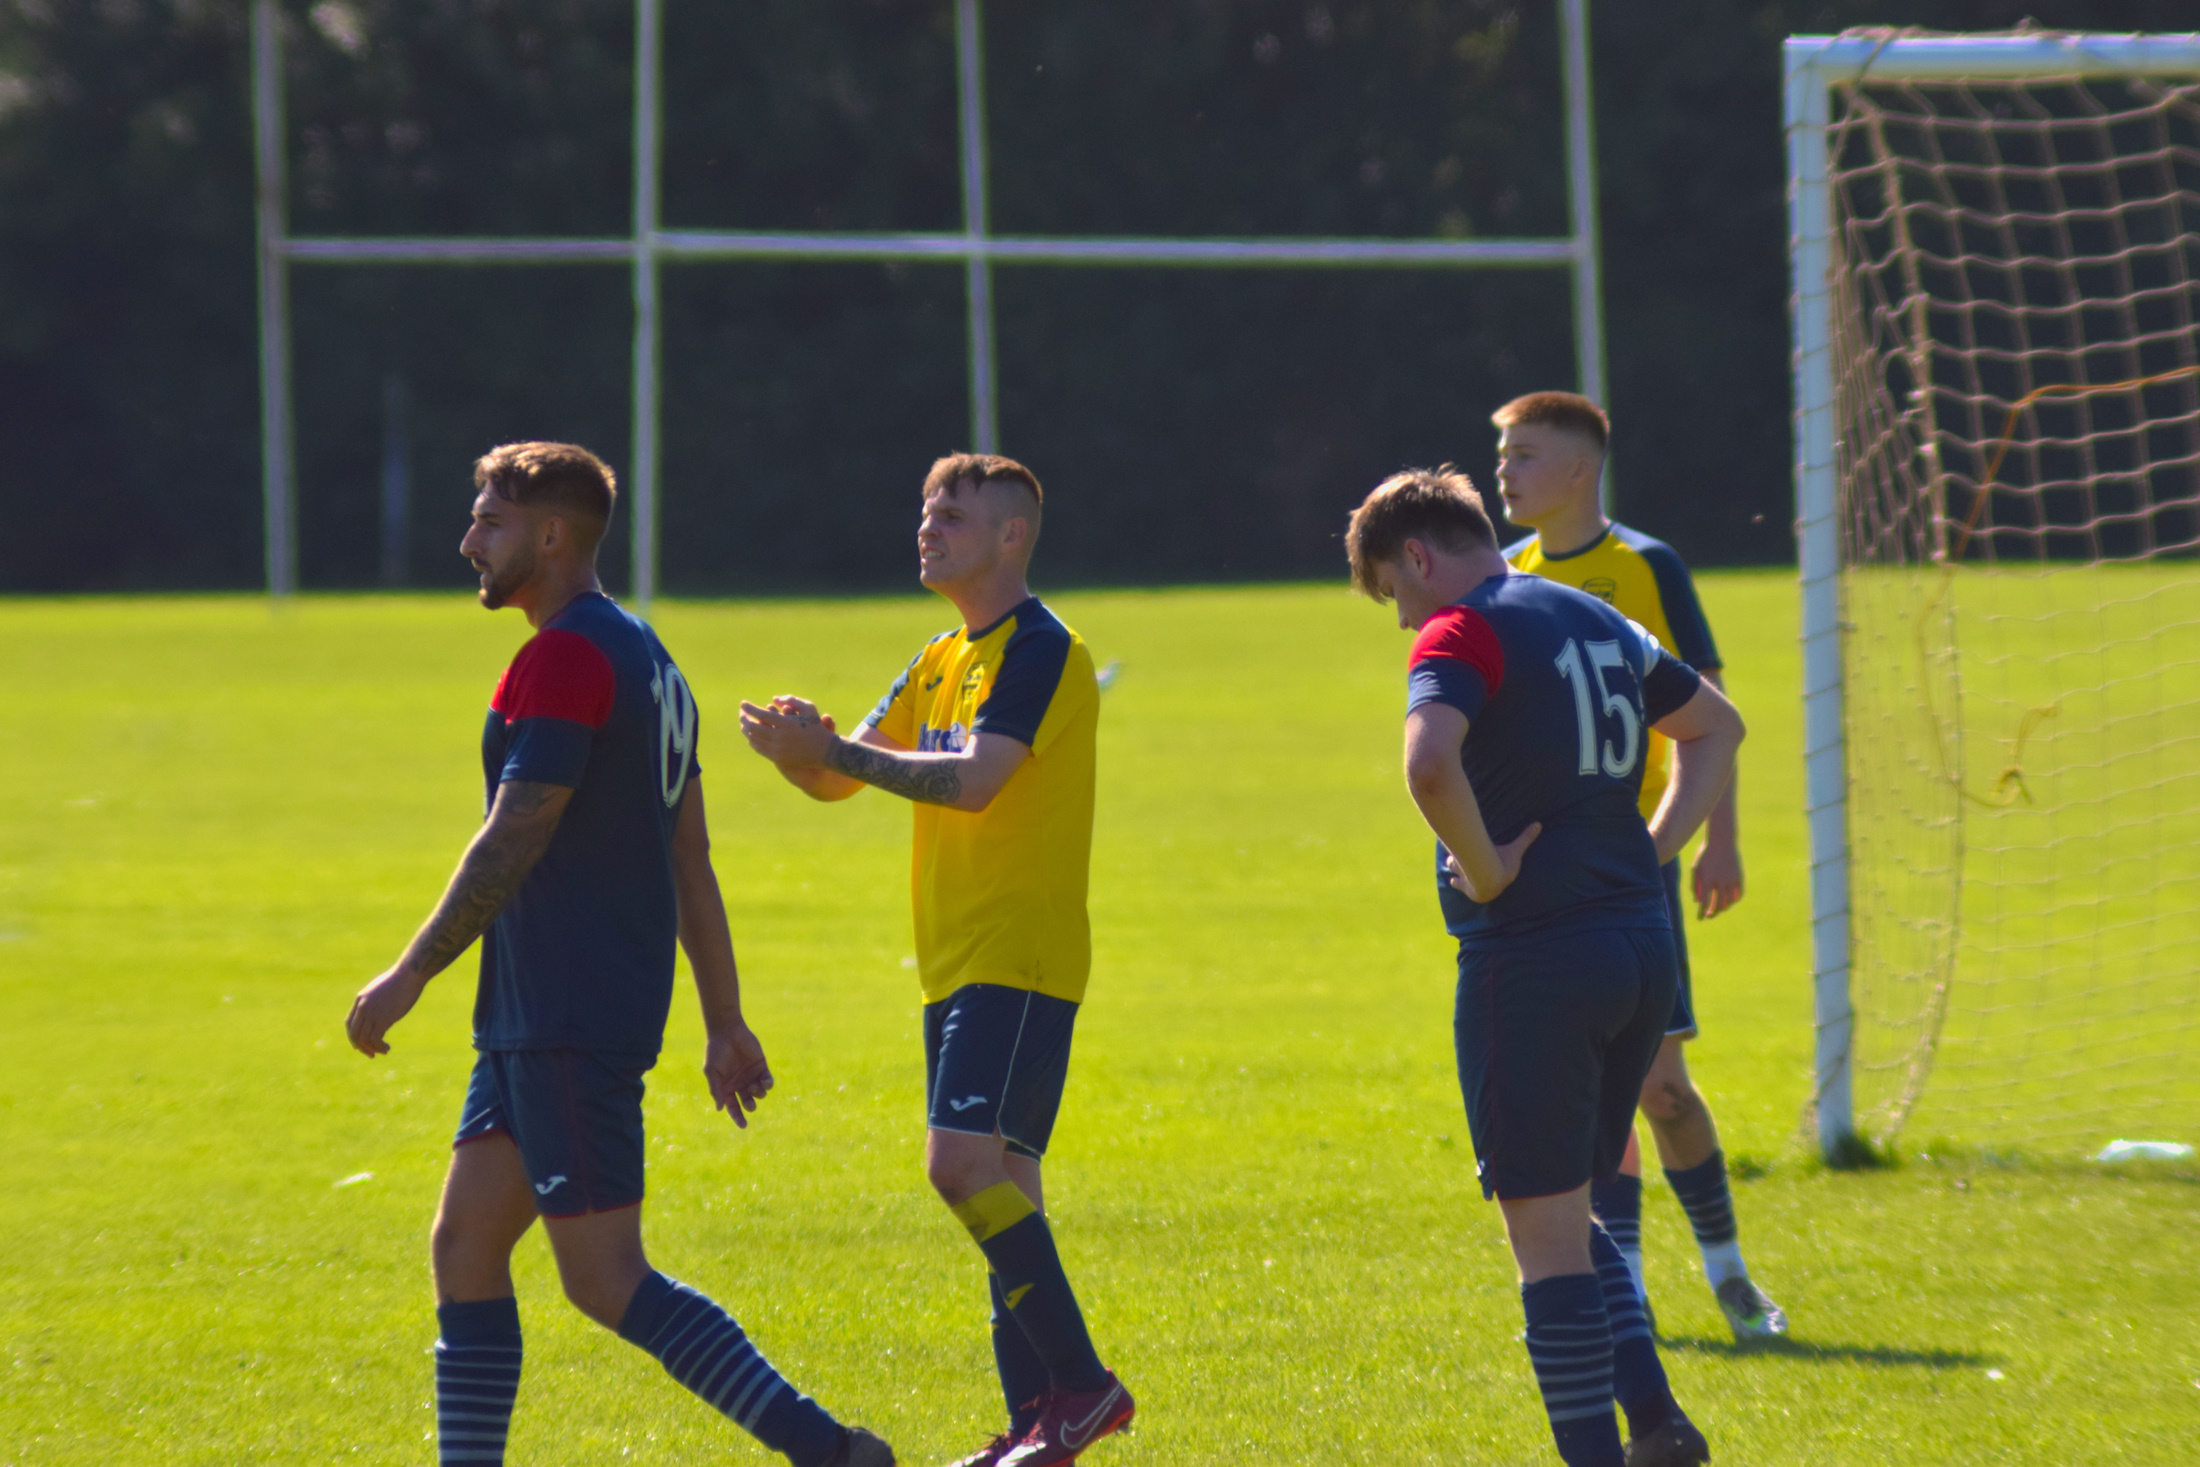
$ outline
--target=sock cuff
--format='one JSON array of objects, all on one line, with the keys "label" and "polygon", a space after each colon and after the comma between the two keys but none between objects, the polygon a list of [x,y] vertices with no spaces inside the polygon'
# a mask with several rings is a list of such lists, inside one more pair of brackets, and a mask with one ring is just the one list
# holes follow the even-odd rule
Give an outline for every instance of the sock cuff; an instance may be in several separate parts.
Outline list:
[{"label": "sock cuff", "polygon": [[508,1344],[519,1340],[521,1328],[516,1298],[508,1296],[503,1298],[442,1304],[436,1310],[440,1340],[447,1345]]},{"label": "sock cuff", "polygon": [[652,1350],[669,1305],[680,1286],[659,1271],[651,1270],[639,1284],[619,1322],[617,1331],[621,1337],[645,1350]]},{"label": "sock cuff", "polygon": [[997,1183],[962,1202],[951,1205],[951,1210],[980,1245],[1035,1214],[1037,1209],[1013,1179]]},{"label": "sock cuff", "polygon": [[1664,1175],[1676,1194],[1683,1195],[1690,1191],[1714,1185],[1724,1178],[1726,1170],[1723,1150],[1715,1150],[1706,1160],[1694,1167],[1680,1170],[1664,1168]]},{"label": "sock cuff", "polygon": [[1643,1183],[1640,1177],[1620,1172],[1611,1178],[1593,1182],[1591,1190],[1592,1209],[1600,1218],[1613,1213],[1623,1217],[1640,1215]]},{"label": "sock cuff", "polygon": [[1598,1276],[1592,1272],[1552,1276],[1520,1286],[1523,1309],[1531,1326],[1542,1320],[1578,1313],[1604,1314],[1604,1293]]}]

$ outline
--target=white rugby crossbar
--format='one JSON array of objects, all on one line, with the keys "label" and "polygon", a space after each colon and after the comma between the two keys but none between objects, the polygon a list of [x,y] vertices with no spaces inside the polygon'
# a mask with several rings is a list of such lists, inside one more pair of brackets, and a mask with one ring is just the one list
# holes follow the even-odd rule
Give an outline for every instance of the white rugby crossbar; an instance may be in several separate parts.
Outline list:
[{"label": "white rugby crossbar", "polygon": [[1834,216],[1826,143],[1833,88],[1871,78],[1914,81],[2036,77],[2189,75],[2200,71],[2200,35],[2023,34],[1982,36],[1908,36],[1888,31],[1788,38],[1783,49],[1791,238],[1796,507],[1802,601],[1806,801],[1810,840],[1817,1130],[1820,1146],[1830,1159],[1852,1144],[1855,1132],[1851,1069],[1854,1016],[1850,992],[1850,877],[1839,582],[1841,560],[1835,435],[1833,245]]},{"label": "white rugby crossbar", "polygon": [[633,513],[631,598],[645,612],[657,589],[659,526],[658,264],[665,260],[958,260],[965,263],[971,446],[994,452],[999,442],[991,271],[995,262],[1026,265],[1321,268],[1476,267],[1566,267],[1572,272],[1578,386],[1597,401],[1605,395],[1585,0],[1560,0],[1570,233],[1559,238],[1431,239],[1035,237],[994,235],[989,228],[980,0],[955,0],[964,227],[960,233],[842,233],[726,232],[663,228],[659,218],[662,0],[636,0],[633,233],[611,238],[292,238],[288,232],[279,0],[254,0],[253,67],[257,168],[263,477],[267,585],[276,597],[298,588],[288,277],[290,264],[433,264],[626,263],[633,281],[632,444],[625,477]]}]

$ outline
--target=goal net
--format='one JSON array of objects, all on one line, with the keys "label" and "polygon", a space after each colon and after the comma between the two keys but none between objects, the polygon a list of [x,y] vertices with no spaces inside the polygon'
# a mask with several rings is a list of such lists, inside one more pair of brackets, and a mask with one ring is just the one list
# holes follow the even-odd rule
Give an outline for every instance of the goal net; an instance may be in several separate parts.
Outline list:
[{"label": "goal net", "polygon": [[2080,37],[2061,41],[2064,73],[1999,77],[1863,68],[1830,88],[1824,127],[1842,705],[1845,709],[1850,1005],[1847,1061],[1856,1131],[1871,1138],[2065,1153],[2126,1136],[2200,1141],[2200,340],[2200,45],[2187,75],[2118,73],[2091,60]]}]

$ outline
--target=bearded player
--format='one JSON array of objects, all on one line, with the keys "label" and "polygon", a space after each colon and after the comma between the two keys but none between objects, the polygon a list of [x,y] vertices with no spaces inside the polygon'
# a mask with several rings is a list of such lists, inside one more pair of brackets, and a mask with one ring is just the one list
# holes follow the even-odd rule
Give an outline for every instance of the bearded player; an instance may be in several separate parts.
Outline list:
[{"label": "bearded player", "polygon": [[1040,1167],[1066,1081],[1071,1035],[1091,967],[1087,885],[1093,816],[1098,689],[1088,649],[1027,587],[1027,567],[1040,530],[1044,492],[1029,468],[1001,456],[958,454],[937,461],[926,478],[918,537],[920,581],[955,605],[963,624],[931,640],[850,739],[808,701],[781,696],[768,707],[742,703],[743,732],[789,781],[819,800],[842,800],[871,785],[913,802],[915,938],[923,994],[927,1074],[927,1174],[934,1188],[971,1235],[988,1264],[993,1346],[1010,1426],[957,1467],[1043,1467],[1068,1461],[1133,1417],[1132,1397],[1098,1359],[1044,1214]]},{"label": "bearded player", "polygon": [[[1451,470],[1401,472],[1374,490],[1351,518],[1346,541],[1355,586],[1376,601],[1394,601],[1400,626],[1417,632],[1410,656],[1405,762],[1410,794],[1439,841],[1436,875],[1446,929],[1459,941],[1455,1039],[1460,1080],[1484,1195],[1498,1199],[1521,1285],[1527,1347],[1556,1447],[1570,1467],[1684,1467],[1709,1460],[1707,1442],[1674,1401],[1625,1261],[1590,1211],[1590,1184],[1616,1171],[1640,1091],[1673,1006],[1676,962],[1659,866],[1693,834],[1725,787],[1743,728],[1730,704],[1638,626],[1588,595],[1510,570],[1472,483]],[[1636,808],[1646,733],[1655,726],[1679,742],[1673,784],[1647,829]],[[1632,1438],[1623,1448],[1611,1408],[1616,1397]]]},{"label": "bearded player", "polygon": [[536,630],[496,685],[481,744],[489,810],[440,903],[396,964],[359,993],[346,1024],[351,1045],[370,1057],[388,1053],[387,1032],[414,1006],[427,983],[481,937],[482,961],[474,1015],[475,1063],[431,1240],[439,1335],[434,1351],[440,1463],[501,1464],[521,1372],[522,1338],[509,1257],[539,1215],[548,1234],[566,1296],[584,1313],[655,1356],[674,1378],[799,1467],[892,1467],[891,1448],[863,1428],[846,1428],[782,1378],[718,1304],[651,1268],[641,1246],[644,1075],[657,1060],[672,995],[675,941],[690,958],[708,1034],[704,1068],[714,1100],[741,1126],[773,1081],[760,1044],[743,1020],[733,946],[711,861],[696,748],[697,709],[679,670],[651,630],[601,592],[595,558],[616,501],[613,473],[587,449],[548,442],[500,446],[476,463],[473,524],[459,548],[480,574],[484,607],[516,606]]},{"label": "bearded player", "polygon": [[[1501,433],[1497,477],[1508,519],[1538,532],[1505,552],[1512,566],[1594,594],[1652,633],[1714,686],[1720,686],[1721,661],[1687,569],[1669,546],[1604,517],[1597,491],[1609,433],[1605,414],[1591,400],[1569,392],[1540,392],[1508,402],[1492,416]],[[1679,967],[1675,1008],[1640,1099],[1667,1179],[1696,1237],[1706,1279],[1737,1341],[1781,1335],[1789,1328],[1784,1312],[1751,1280],[1740,1250],[1732,1192],[1713,1114],[1689,1073],[1683,1046],[1698,1034],[1687,951],[1680,864],[1676,856],[1663,869]],[[1735,794],[1731,784],[1705,822],[1704,842],[1690,874],[1697,917],[1709,920],[1735,905],[1744,893]],[[1643,1284],[1640,1242],[1642,1195],[1640,1147],[1631,1133],[1620,1173],[1593,1191],[1596,1212],[1626,1256],[1639,1291]],[[1667,785],[1666,741],[1653,733],[1646,757],[1640,807],[1646,818],[1654,815]]]}]

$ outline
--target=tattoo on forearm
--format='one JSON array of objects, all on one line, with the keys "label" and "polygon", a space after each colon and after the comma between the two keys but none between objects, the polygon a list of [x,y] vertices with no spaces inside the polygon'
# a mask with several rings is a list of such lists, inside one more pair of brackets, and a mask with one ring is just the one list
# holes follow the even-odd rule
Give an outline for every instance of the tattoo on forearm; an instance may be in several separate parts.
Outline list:
[{"label": "tattoo on forearm", "polygon": [[830,765],[838,771],[880,789],[920,802],[951,806],[962,794],[960,771],[952,761],[929,758],[915,758],[841,738],[833,744]]},{"label": "tattoo on forearm", "polygon": [[[488,927],[546,850],[554,826],[513,825],[492,819],[469,846],[441,901],[412,944],[407,958],[428,974],[439,972],[464,952]],[[501,788],[500,812],[529,819],[536,817],[563,791],[561,787],[514,780]]]}]

